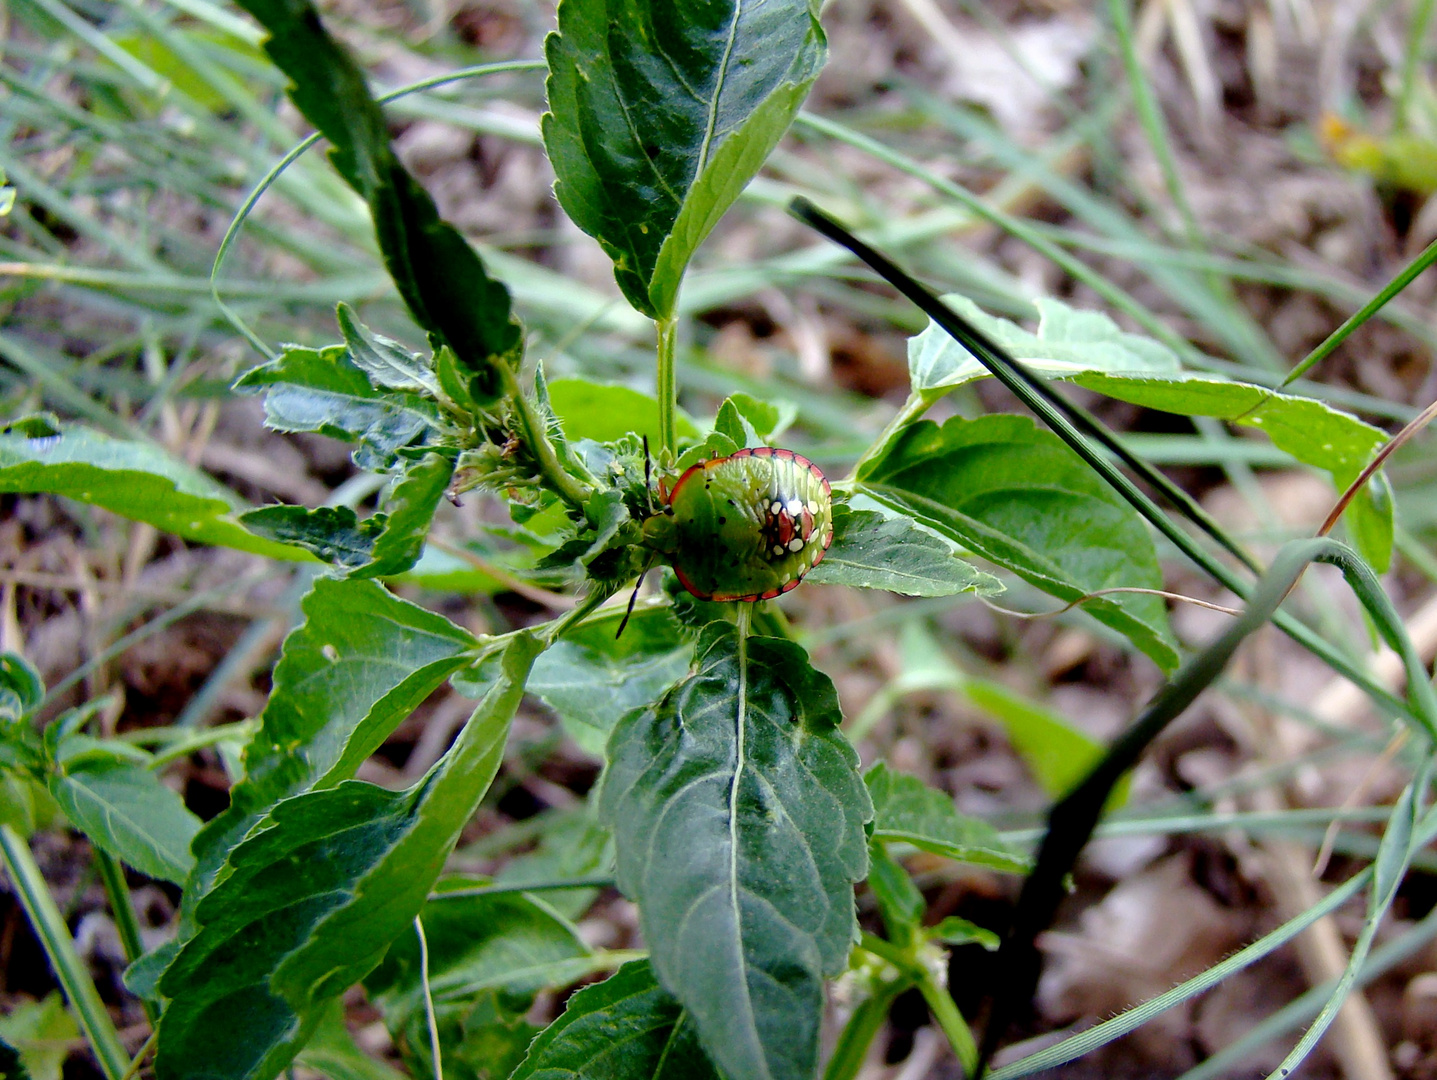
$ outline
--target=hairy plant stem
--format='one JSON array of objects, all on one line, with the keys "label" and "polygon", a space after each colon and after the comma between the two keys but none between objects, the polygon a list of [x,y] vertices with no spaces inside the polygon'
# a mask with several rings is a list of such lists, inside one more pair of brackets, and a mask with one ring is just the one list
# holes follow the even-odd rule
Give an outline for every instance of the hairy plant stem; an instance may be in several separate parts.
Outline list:
[{"label": "hairy plant stem", "polygon": [[508,365],[501,362],[498,366],[501,372],[505,392],[511,401],[523,440],[538,463],[541,475],[551,488],[572,507],[581,510],[591,491],[562,466],[544,424],[520,386],[517,375]]},{"label": "hairy plant stem", "polygon": [[0,824],[0,858],[33,928],[43,947],[60,984],[101,1069],[108,1080],[119,1080],[126,1075],[131,1063],[111,1019],[87,970],[75,950],[73,940],[25,840],[8,825]]},{"label": "hairy plant stem", "polygon": [[657,347],[656,392],[659,409],[659,459],[665,465],[669,464],[676,452],[676,397],[677,393],[675,364],[677,319],[673,316],[656,321]]}]

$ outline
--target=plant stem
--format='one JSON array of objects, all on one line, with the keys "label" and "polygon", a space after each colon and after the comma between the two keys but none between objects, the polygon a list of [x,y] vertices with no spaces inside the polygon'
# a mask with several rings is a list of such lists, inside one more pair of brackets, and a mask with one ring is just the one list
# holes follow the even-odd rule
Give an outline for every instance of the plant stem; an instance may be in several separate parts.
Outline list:
[{"label": "plant stem", "polygon": [[128,1071],[130,1060],[90,976],[76,952],[70,934],[25,840],[8,825],[0,824],[0,858],[11,879],[29,920],[42,945],[99,1065],[108,1080],[120,1080]]},{"label": "plant stem", "polygon": [[659,457],[662,464],[668,464],[676,451],[676,398],[677,394],[675,364],[677,318],[670,317],[665,319],[656,320],[657,348],[656,394],[659,408]]},{"label": "plant stem", "polygon": [[879,1030],[895,999],[914,984],[906,973],[891,980],[883,982],[854,1011],[842,1030],[824,1072],[823,1080],[854,1080],[861,1068],[869,1046]]},{"label": "plant stem", "polygon": [[971,1031],[959,1012],[946,988],[939,983],[933,972],[923,960],[911,952],[868,932],[862,932],[861,947],[891,963],[913,981],[929,1006],[930,1011],[952,1047],[967,1077],[974,1075],[978,1059],[978,1048]]},{"label": "plant stem", "polygon": [[[134,963],[145,951],[141,937],[140,928],[123,868],[114,856],[96,847],[94,851],[95,861],[128,963]],[[152,1026],[156,1024],[158,1016],[154,1003],[147,999],[141,999],[145,1013]]]},{"label": "plant stem", "polygon": [[420,971],[430,1045],[432,1067],[436,1080],[443,1080],[440,1042],[429,977],[429,957],[427,941],[420,916],[416,916],[413,924],[418,940],[420,952]]}]

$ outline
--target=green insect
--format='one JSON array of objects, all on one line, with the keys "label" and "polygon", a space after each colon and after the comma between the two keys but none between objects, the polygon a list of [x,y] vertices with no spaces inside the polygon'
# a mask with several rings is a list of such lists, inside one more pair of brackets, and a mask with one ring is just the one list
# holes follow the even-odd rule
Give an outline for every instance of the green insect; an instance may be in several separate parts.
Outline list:
[{"label": "green insect", "polygon": [[833,540],[831,486],[816,465],[790,450],[759,446],[696,464],[683,473],[667,493],[665,510],[649,518],[643,529],[648,546],[667,556],[684,588],[701,600],[752,601],[769,599],[793,589],[822,558]]}]

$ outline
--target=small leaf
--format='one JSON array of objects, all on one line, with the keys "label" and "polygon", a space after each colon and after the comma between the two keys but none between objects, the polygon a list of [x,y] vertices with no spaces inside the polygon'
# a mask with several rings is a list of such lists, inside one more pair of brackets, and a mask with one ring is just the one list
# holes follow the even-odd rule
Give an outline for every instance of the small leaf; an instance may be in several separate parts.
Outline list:
[{"label": "small leaf", "polygon": [[113,760],[91,760],[51,775],[48,787],[71,823],[98,846],[148,876],[182,884],[194,863],[189,846],[202,824],[186,807],[178,794],[163,784],[155,773],[142,767]]},{"label": "small leaf", "polygon": [[1000,580],[979,570],[957,556],[950,545],[901,516],[889,518],[875,512],[834,505],[834,539],[823,559],[804,579],[812,583],[883,589],[909,596],[948,596],[966,591],[988,596],[1005,590]]},{"label": "small leaf", "polygon": [[387,518],[384,529],[375,539],[370,562],[352,572],[355,577],[376,577],[397,575],[411,569],[419,560],[436,510],[448,487],[454,471],[454,462],[445,455],[430,453],[415,461],[406,463],[403,474],[386,497],[384,505]]},{"label": "small leaf", "polygon": [[244,508],[242,500],[203,473],[175,459],[155,444],[117,439],[76,426],[46,423],[49,434],[31,437],[22,421],[0,430],[0,494],[59,494],[150,525],[185,539],[285,559],[296,558],[294,550],[253,535],[236,522],[234,514]]},{"label": "small leaf", "polygon": [[736,446],[751,448],[766,445],[750,420],[738,407],[736,403],[730,398],[721,403],[716,415],[714,428],[715,432],[726,436],[734,442]]},{"label": "small leaf", "polygon": [[206,1077],[264,1080],[275,1076],[303,1046],[329,1002],[378,965],[392,941],[411,927],[463,826],[473,814],[499,766],[510,723],[538,645],[532,636],[520,633],[507,647],[501,678],[477,708],[453,746],[424,779],[407,791],[393,792],[355,780],[278,803],[264,827],[233,850],[227,875],[197,907],[198,929],[163,976],[160,989],[171,1001],[160,1023],[156,1067],[158,1080]]},{"label": "small leaf", "polygon": [[64,1062],[73,1047],[79,1043],[80,1032],[76,1023],[67,1010],[59,991],[52,991],[40,1002],[19,1002],[5,1015],[0,1017],[0,1047],[8,1044],[11,1054],[0,1053],[0,1078],[10,1075],[21,1080],[28,1074],[32,1080],[61,1080]]},{"label": "small leaf", "polygon": [[924,932],[930,940],[940,941],[949,945],[979,944],[987,951],[997,951],[1001,944],[1001,939],[997,933],[956,916],[948,916]]},{"label": "small leaf", "polygon": [[397,392],[380,393],[354,363],[345,347],[336,346],[315,350],[291,346],[278,359],[250,370],[232,385],[237,392],[265,393],[266,426],[285,432],[310,432],[360,444],[375,457],[375,467],[384,467],[397,449],[410,444],[438,426],[437,409],[422,398]]},{"label": "small leaf", "polygon": [[[569,984],[592,971],[591,953],[572,926],[539,901],[519,893],[441,898],[446,887],[464,887],[468,882],[453,878],[438,888],[440,895],[426,903],[422,917],[430,959],[429,980],[446,1070],[457,1066],[456,1054],[466,1056],[483,1037],[476,1019],[510,1029],[522,1017],[539,989]],[[409,932],[394,942],[384,960],[364,981],[369,1000],[380,1009],[388,1028],[416,1066],[415,1074],[432,1073],[417,937]],[[508,1024],[495,1008],[501,991],[511,1020]],[[478,1006],[481,1017],[471,1015]]]},{"label": "small leaf", "polygon": [[605,742],[620,717],[653,701],[687,673],[693,645],[668,609],[655,609],[634,614],[621,637],[615,640],[616,619],[596,620],[566,634],[536,662],[527,690],[556,711],[569,735],[588,753],[602,760]]},{"label": "small leaf", "polygon": [[[1069,602],[1110,587],[1162,588],[1162,577],[1152,539],[1139,515],[1054,435],[1021,416],[987,415],[970,421],[956,416],[940,427],[928,420],[906,427],[859,476],[862,491],[1021,576],[1053,596]],[[1161,598],[1140,594],[1120,594],[1087,600],[1082,609],[1125,635],[1164,670],[1175,668],[1179,659]]]},{"label": "small leaf", "polygon": [[[657,400],[652,396],[622,385],[597,382],[579,378],[555,379],[547,384],[552,409],[562,424],[565,435],[571,440],[590,439],[599,442],[614,442],[631,433],[648,437],[651,445],[657,447],[659,434],[659,410]],[[701,435],[690,417],[679,409],[676,414],[676,431],[681,439],[698,439]]]},{"label": "small leaf", "polygon": [[375,333],[358,321],[352,308],[341,302],[337,307],[337,319],[351,359],[376,388],[403,391],[439,397],[438,379],[420,355],[411,352],[392,339]]},{"label": "small leaf", "polygon": [[774,638],[740,638],[732,624],[706,626],[695,651],[695,671],[649,710],[630,714],[615,728],[607,747],[610,761],[600,799],[599,812],[615,831],[620,888],[640,906],[641,924],[659,980],[689,1009],[706,1049],[732,1080],[809,1078],[816,1069],[823,977],[842,971],[856,933],[852,886],[867,872],[865,824],[872,810],[856,769],[857,756],[838,731],[841,715],[832,681],[813,669],[797,644]]},{"label": "small leaf", "polygon": [[723,1080],[699,1046],[692,1020],[682,1007],[655,979],[648,960],[627,963],[607,980],[581,990],[568,999],[564,1013],[536,1038],[525,1059],[510,1080],[689,1080]]},{"label": "small leaf", "polygon": [[909,950],[918,933],[926,910],[926,903],[923,896],[905,870],[888,852],[881,840],[873,839],[869,846],[870,869],[867,882],[877,904],[889,939],[904,950]]},{"label": "small leaf", "polygon": [[351,508],[344,506],[309,509],[301,506],[276,505],[262,507],[240,515],[239,520],[245,527],[259,536],[307,550],[324,562],[346,569],[353,569],[367,564],[371,559],[375,538],[384,530],[385,518],[379,515],[361,521]]},{"label": "small leaf", "polygon": [[557,178],[555,194],[578,227],[596,238],[613,260],[618,284],[634,308],[660,320],[672,315],[682,275],[693,253],[757,171],[788,126],[826,58],[826,44],[811,0],[736,0],[698,5],[608,0],[565,0],[558,12],[558,31],[547,39],[549,113],[542,118],[543,138]]},{"label": "small leaf", "polygon": [[0,721],[16,721],[37,708],[43,701],[45,689],[40,673],[21,655],[13,652],[2,652],[0,656]]},{"label": "small leaf", "polygon": [[440,218],[432,198],[404,168],[391,148],[384,113],[369,92],[364,73],[326,31],[310,0],[241,0],[241,5],[270,32],[263,49],[293,83],[289,93],[296,106],[332,144],[331,158],[338,172],[369,204],[381,253],[398,290],[419,325],[451,348],[459,362],[472,373],[489,378],[489,392],[498,393],[494,364],[506,361],[521,348],[521,330],[512,316],[508,290],[487,276],[482,262],[460,233]]},{"label": "small leaf", "polygon": [[957,812],[950,796],[926,785],[919,779],[892,771],[880,761],[865,776],[875,811],[873,836],[877,839],[901,841],[948,858],[1010,872],[1023,873],[1029,868],[1029,862],[1008,849],[990,824]]},{"label": "small leaf", "polygon": [[790,403],[776,404],[761,400],[743,392],[730,394],[725,403],[731,405],[752,427],[760,439],[766,440],[788,427],[796,417],[796,408]]}]

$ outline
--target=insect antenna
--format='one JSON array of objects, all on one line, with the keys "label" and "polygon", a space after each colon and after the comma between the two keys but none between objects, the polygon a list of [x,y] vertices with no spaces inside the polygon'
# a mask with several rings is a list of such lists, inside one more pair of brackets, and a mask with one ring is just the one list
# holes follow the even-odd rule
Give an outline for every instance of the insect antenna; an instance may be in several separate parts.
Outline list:
[{"label": "insect antenna", "polygon": [[640,574],[629,599],[625,614],[618,627],[615,636],[615,641],[620,638],[634,611],[638,594],[646,576],[653,564],[651,559]]}]

